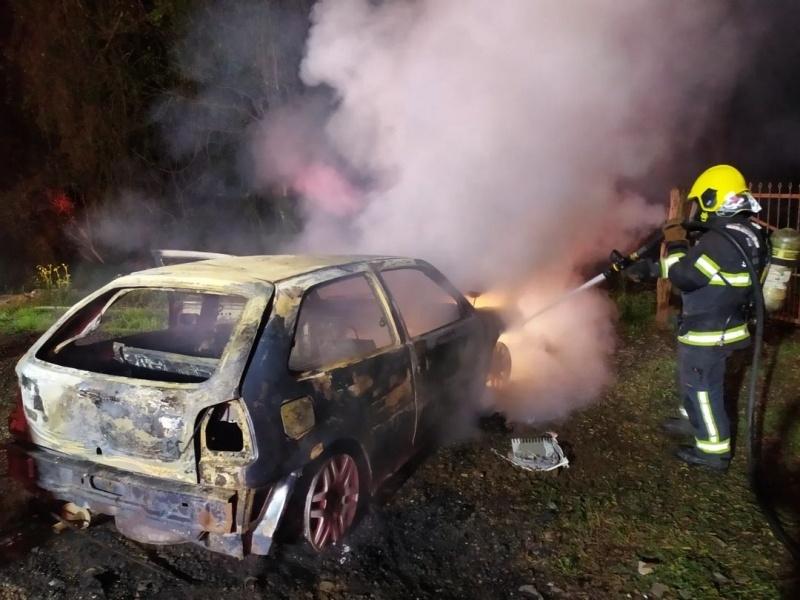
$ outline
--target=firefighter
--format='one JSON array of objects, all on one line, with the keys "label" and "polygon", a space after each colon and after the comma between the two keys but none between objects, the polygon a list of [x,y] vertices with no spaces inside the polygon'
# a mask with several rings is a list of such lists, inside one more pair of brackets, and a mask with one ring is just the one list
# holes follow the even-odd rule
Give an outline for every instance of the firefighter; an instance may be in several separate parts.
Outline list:
[{"label": "firefighter", "polygon": [[[688,464],[725,472],[731,459],[731,424],[726,410],[723,390],[727,363],[734,352],[750,345],[748,310],[752,302],[754,286],[741,255],[729,241],[712,229],[705,232],[690,245],[680,219],[672,219],[663,226],[666,255],[659,263],[646,259],[639,260],[625,274],[637,281],[649,276],[665,277],[681,292],[682,310],[678,323],[678,377],[684,418],[671,419],[663,425],[670,434],[693,434],[695,445],[677,450],[676,457]],[[749,191],[744,176],[730,165],[716,165],[702,172],[687,195],[689,200],[697,203],[700,220],[712,226],[723,227],[745,248],[758,273],[763,272],[769,255],[767,240],[762,228],[751,218],[762,209]]]}]

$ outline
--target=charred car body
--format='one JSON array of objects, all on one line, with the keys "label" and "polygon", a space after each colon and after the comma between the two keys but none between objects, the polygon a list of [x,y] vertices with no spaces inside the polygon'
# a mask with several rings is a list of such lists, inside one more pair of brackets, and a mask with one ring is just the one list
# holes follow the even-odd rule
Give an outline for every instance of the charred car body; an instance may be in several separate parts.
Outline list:
[{"label": "charred car body", "polygon": [[113,515],[120,533],[145,543],[195,542],[228,555],[266,554],[288,508],[312,547],[319,550],[343,537],[364,498],[409,459],[430,427],[483,387],[499,331],[499,323],[475,310],[439,272],[423,261],[400,258],[292,256],[218,258],[146,270],[118,278],[68,311],[23,357],[16,367],[20,385],[18,405],[9,423],[16,440],[8,450],[12,470],[54,496],[95,513]]}]

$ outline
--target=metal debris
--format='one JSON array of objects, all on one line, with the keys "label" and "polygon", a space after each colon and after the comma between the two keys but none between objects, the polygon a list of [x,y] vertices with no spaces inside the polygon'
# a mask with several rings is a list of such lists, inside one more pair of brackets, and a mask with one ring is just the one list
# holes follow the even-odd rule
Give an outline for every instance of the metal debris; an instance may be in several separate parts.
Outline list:
[{"label": "metal debris", "polygon": [[87,508],[79,506],[71,502],[67,502],[62,507],[59,515],[53,514],[57,521],[53,524],[52,529],[55,533],[60,533],[66,529],[87,529],[91,521],[91,513]]},{"label": "metal debris", "polygon": [[549,432],[542,436],[527,438],[511,438],[511,451],[506,456],[495,450],[494,451],[500,457],[523,469],[530,471],[549,471],[569,466],[569,461],[557,441],[557,434]]}]

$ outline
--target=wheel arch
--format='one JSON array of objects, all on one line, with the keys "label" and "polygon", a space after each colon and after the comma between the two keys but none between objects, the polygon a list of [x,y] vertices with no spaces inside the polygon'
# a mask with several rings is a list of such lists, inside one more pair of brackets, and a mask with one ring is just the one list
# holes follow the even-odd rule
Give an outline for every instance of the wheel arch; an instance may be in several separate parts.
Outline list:
[{"label": "wheel arch", "polygon": [[321,456],[321,458],[339,453],[346,453],[351,455],[355,459],[360,471],[359,475],[365,477],[365,482],[364,489],[371,493],[374,480],[372,466],[369,456],[363,444],[357,440],[352,438],[340,438],[327,444],[324,452]]}]

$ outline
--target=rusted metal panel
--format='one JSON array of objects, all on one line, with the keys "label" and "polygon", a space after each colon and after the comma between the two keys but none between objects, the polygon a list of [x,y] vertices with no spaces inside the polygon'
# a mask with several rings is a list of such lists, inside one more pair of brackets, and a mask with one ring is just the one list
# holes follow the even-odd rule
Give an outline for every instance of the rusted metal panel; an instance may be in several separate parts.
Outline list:
[{"label": "rusted metal panel", "polygon": [[273,283],[296,277],[316,277],[316,272],[339,268],[344,269],[351,265],[362,265],[382,257],[358,256],[307,255],[269,255],[219,258],[208,260],[170,265],[135,273],[128,277],[153,278],[160,279],[164,277],[192,278],[202,285],[210,281],[223,281],[243,283],[264,282]]},{"label": "rusted metal panel", "polygon": [[256,453],[252,432],[252,419],[241,401],[237,400],[223,404],[229,413],[230,423],[236,424],[240,429],[242,433],[240,449],[227,448],[223,450],[214,449],[209,442],[209,425],[214,413],[208,410],[199,426],[200,445],[203,450],[197,460],[198,478],[200,483],[230,489],[240,489],[245,487],[244,474],[246,466],[251,463]]}]

